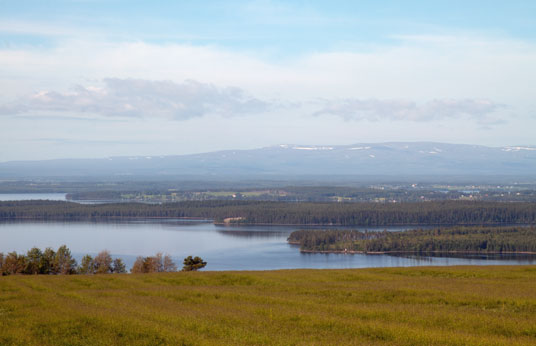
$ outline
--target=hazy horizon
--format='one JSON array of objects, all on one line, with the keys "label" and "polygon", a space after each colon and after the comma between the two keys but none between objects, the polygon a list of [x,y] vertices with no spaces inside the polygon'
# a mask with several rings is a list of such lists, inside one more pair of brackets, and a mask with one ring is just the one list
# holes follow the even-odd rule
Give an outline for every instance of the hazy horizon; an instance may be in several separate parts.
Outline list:
[{"label": "hazy horizon", "polygon": [[523,145],[518,144],[512,145],[492,146],[477,144],[440,142],[428,141],[388,141],[384,142],[350,143],[333,145],[327,144],[295,143],[280,143],[261,147],[224,149],[211,151],[205,151],[177,154],[169,154],[163,155],[159,154],[155,154],[135,155],[137,154],[128,155],[84,157],[62,157],[43,159],[31,160],[33,159],[23,160],[16,160],[0,161],[0,163],[5,163],[17,161],[38,161],[82,159],[104,159],[124,157],[163,157],[182,156],[195,155],[212,154],[220,152],[247,151],[253,151],[262,149],[277,148],[283,147],[293,149],[293,148],[306,150],[309,148],[318,148],[316,150],[321,150],[324,148],[331,148],[346,147],[358,145],[375,145],[398,144],[427,144],[471,146],[499,149],[508,148],[517,148],[528,149],[531,151],[536,151],[536,145]]}]

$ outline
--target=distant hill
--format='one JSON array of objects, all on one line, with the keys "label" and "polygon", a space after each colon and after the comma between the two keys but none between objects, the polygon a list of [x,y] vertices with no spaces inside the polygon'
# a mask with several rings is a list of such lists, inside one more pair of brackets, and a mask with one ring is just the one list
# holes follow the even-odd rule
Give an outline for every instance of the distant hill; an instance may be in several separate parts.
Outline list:
[{"label": "distant hill", "polygon": [[162,177],[189,176],[198,178],[223,177],[256,177],[271,178],[306,176],[428,176],[499,176],[503,175],[528,176],[536,176],[536,147],[520,146],[500,147],[424,142],[394,142],[390,143],[359,144],[339,146],[285,145],[249,150],[232,150],[190,155],[166,156],[154,156],[114,157],[99,159],[62,159],[38,161],[15,161],[0,163],[0,178],[71,177],[130,177],[143,176]]}]

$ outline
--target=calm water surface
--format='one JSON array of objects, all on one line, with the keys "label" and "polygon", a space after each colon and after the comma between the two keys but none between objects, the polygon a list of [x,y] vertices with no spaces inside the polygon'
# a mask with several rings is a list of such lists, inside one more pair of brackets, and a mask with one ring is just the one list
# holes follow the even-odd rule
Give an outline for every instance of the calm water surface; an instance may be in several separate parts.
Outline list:
[{"label": "calm water surface", "polygon": [[[65,243],[79,260],[86,253],[94,255],[102,250],[107,249],[115,256],[123,258],[129,268],[137,255],[148,256],[160,251],[169,254],[181,265],[183,258],[189,255],[199,256],[208,262],[206,270],[260,270],[302,268],[351,268],[444,265],[536,264],[536,257],[502,257],[468,256],[464,258],[346,254],[301,254],[298,246],[288,244],[286,240],[290,233],[299,227],[239,226],[217,226],[208,221],[188,221],[178,219],[140,220],[114,223],[106,222],[93,223],[87,222],[0,222],[0,252],[16,251],[23,254],[33,246],[42,248],[49,247],[56,249]],[[405,228],[388,228],[388,230],[400,230]]]},{"label": "calm water surface", "polygon": [[12,194],[0,193],[0,201],[26,200],[57,200],[66,201],[66,193],[14,193]]}]

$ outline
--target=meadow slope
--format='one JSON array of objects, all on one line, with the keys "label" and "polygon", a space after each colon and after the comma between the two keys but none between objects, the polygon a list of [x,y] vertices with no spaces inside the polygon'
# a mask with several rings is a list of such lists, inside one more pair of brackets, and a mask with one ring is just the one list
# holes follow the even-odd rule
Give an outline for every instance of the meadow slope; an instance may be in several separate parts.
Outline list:
[{"label": "meadow slope", "polygon": [[0,345],[9,345],[257,345],[366,344],[427,345],[536,344],[536,266],[491,266],[487,267],[437,267],[330,270],[293,270],[254,272],[208,272],[74,276],[16,276],[0,277]]}]

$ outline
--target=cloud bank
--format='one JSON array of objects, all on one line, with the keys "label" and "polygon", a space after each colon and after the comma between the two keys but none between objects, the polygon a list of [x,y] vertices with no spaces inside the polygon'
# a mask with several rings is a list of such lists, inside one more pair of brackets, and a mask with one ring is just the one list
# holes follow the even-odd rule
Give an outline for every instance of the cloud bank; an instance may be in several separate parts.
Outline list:
[{"label": "cloud bank", "polygon": [[254,115],[272,110],[292,109],[315,116],[332,115],[348,120],[359,121],[399,121],[422,122],[464,118],[476,121],[481,124],[490,125],[505,122],[492,113],[508,107],[486,99],[436,99],[420,104],[410,100],[398,99],[361,99],[357,98],[331,99],[301,103],[294,103],[290,101],[266,101],[255,97],[237,87],[221,87],[192,80],[177,83],[170,81],[154,81],[134,79],[105,78],[102,87],[97,87],[77,85],[68,92],[42,91],[32,94],[17,101],[0,107],[0,114],[5,115],[30,114],[56,115],[70,117],[77,117],[81,114],[86,114],[111,117],[163,118],[177,120],[185,120],[215,114],[226,117],[244,115]]},{"label": "cloud bank", "polygon": [[314,113],[316,116],[325,115],[333,115],[341,117],[347,120],[360,120],[377,121],[384,120],[407,121],[427,121],[442,120],[456,118],[467,118],[475,120],[479,122],[488,124],[498,121],[492,117],[492,113],[506,107],[505,105],[496,103],[492,101],[484,99],[437,99],[421,104],[412,101],[400,100],[358,99],[329,100],[324,102],[324,106],[318,111]]},{"label": "cloud bank", "polygon": [[78,85],[68,92],[46,91],[41,91],[7,105],[0,107],[0,114],[11,115],[33,113],[79,113],[95,114],[110,117],[151,117],[155,116],[170,118],[176,120],[184,120],[209,114],[218,114],[224,116],[230,116],[259,113],[265,111],[269,108],[269,104],[246,94],[242,89],[234,87],[218,87],[214,85],[191,80],[180,83],[169,81],[153,81],[138,79],[128,79],[108,78],[103,80],[105,87],[86,87]]}]

